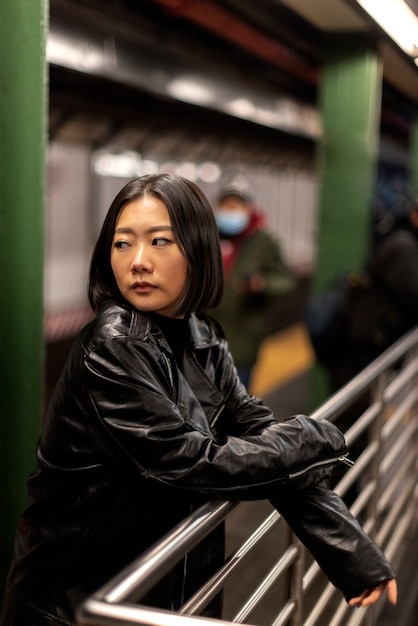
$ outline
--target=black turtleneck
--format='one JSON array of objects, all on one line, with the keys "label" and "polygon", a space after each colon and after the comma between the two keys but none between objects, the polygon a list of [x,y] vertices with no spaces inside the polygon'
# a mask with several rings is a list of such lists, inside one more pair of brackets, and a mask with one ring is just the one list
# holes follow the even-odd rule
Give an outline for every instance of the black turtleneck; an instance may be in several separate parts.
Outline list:
[{"label": "black turtleneck", "polygon": [[152,313],[152,317],[161,330],[171,349],[178,365],[182,369],[184,351],[189,339],[189,316],[182,318],[174,318],[161,315],[156,313]]}]

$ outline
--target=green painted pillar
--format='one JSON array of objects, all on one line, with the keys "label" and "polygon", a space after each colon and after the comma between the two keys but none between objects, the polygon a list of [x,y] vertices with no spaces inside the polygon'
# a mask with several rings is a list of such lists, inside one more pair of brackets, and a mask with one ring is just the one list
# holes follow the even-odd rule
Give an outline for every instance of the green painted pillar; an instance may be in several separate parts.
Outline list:
[{"label": "green painted pillar", "polygon": [[44,372],[43,313],[44,208],[46,132],[46,57],[45,53],[48,11],[47,0],[1,0],[0,21],[0,292],[0,355],[1,359],[0,416],[0,600],[3,593],[5,575],[9,566],[17,516],[26,502],[26,479],[34,464],[34,451],[39,429],[42,409]]},{"label": "green painted pillar", "polygon": [[[321,175],[319,199],[319,216],[316,270],[313,285],[314,291],[326,288],[339,273],[358,269],[362,266],[368,249],[371,230],[371,207],[375,178],[378,152],[381,105],[382,68],[375,49],[370,43],[361,41],[358,37],[339,35],[329,39],[326,59],[323,67],[319,98],[319,105],[323,122],[325,138],[318,151],[318,163]],[[318,366],[313,370],[312,403],[313,409],[329,395],[322,369]]]}]

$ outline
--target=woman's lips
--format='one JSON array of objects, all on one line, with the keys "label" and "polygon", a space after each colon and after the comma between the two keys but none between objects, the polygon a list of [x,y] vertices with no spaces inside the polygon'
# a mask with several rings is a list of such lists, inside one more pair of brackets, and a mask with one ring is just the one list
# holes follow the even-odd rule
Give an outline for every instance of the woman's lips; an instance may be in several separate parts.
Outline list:
[{"label": "woman's lips", "polygon": [[136,282],[132,287],[133,290],[137,293],[148,293],[152,291],[155,287],[155,286],[147,282]]}]

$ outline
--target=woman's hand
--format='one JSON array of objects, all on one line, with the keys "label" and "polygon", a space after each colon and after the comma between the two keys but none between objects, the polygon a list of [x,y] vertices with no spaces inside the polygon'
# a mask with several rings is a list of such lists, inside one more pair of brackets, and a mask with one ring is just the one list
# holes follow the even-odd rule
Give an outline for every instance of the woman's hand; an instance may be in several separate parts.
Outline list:
[{"label": "woman's hand", "polygon": [[378,601],[385,591],[387,591],[389,601],[392,605],[396,605],[397,599],[397,586],[396,579],[393,579],[385,581],[373,589],[369,589],[363,592],[360,596],[353,598],[349,601],[349,606],[360,607],[367,607],[372,605]]}]

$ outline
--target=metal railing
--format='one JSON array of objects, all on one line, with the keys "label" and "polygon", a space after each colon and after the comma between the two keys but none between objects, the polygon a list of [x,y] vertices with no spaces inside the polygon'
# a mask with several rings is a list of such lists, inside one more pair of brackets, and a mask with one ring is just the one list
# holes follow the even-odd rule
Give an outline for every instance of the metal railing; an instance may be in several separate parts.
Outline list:
[{"label": "metal railing", "polygon": [[[212,501],[194,512],[171,532],[96,593],[87,599],[78,611],[76,626],[114,626],[118,625],[169,626],[207,626],[217,624],[248,623],[276,626],[355,626],[375,624],[383,601],[368,610],[350,608],[340,594],[325,577],[316,563],[276,511],[268,512],[261,522],[245,540],[228,554],[222,567],[176,612],[170,612],[139,604],[142,598],[187,553],[222,522],[227,521],[245,504],[220,501]],[[364,394],[370,394],[366,408],[346,433],[349,446],[367,434],[367,442],[356,462],[334,488],[343,498],[356,485],[358,495],[349,507],[392,562],[402,559],[402,544],[414,525],[416,513],[418,466],[418,328],[407,334],[312,414],[314,419],[334,421]],[[228,595],[228,586],[240,584],[241,575],[266,557],[257,554],[265,541],[273,561],[263,575],[256,573],[253,589],[245,595],[243,602],[220,621],[200,616],[206,605],[221,591]],[[274,615],[260,619],[256,615],[270,594],[274,593]]]}]

